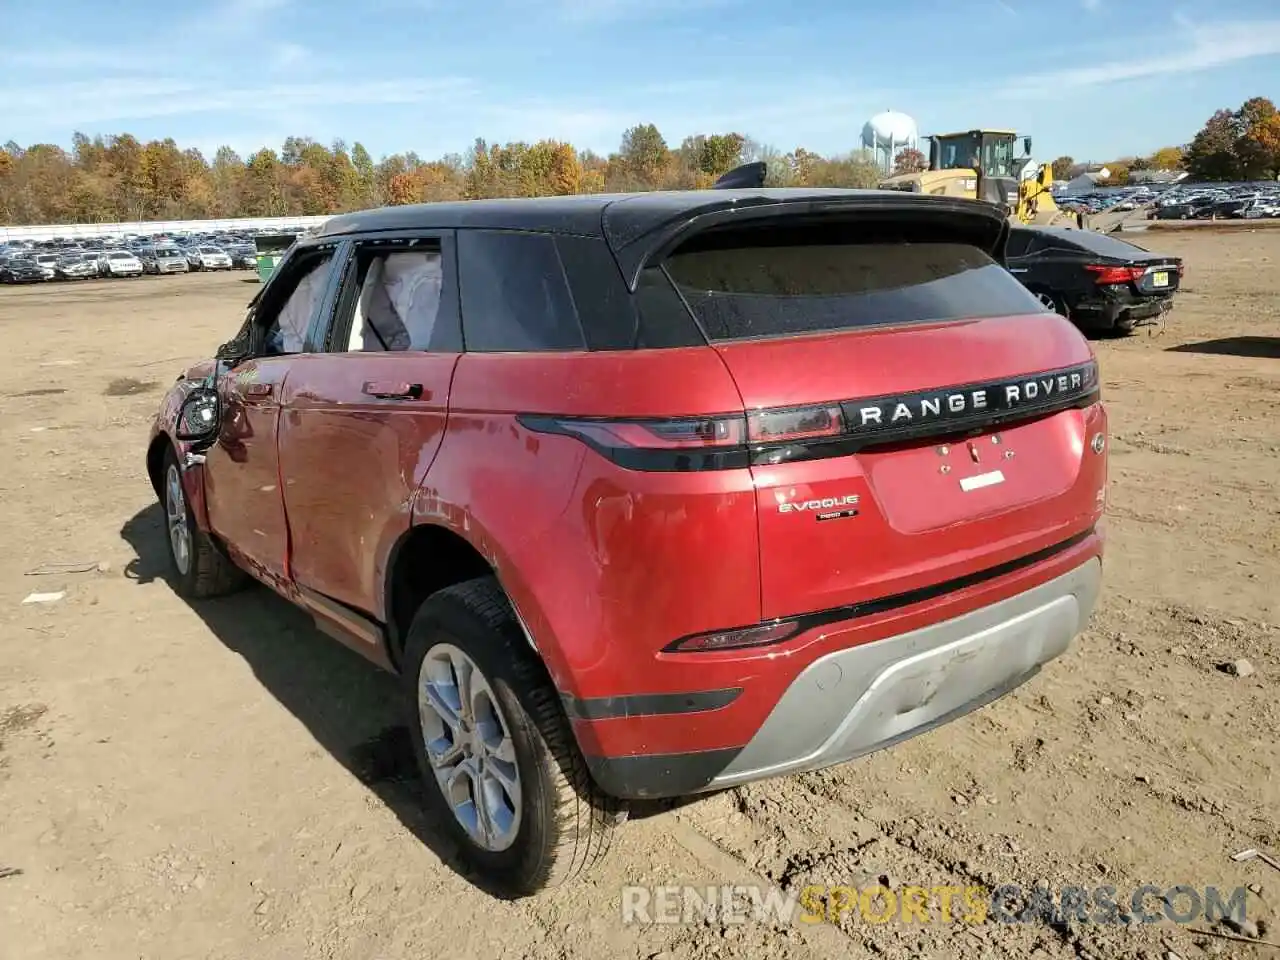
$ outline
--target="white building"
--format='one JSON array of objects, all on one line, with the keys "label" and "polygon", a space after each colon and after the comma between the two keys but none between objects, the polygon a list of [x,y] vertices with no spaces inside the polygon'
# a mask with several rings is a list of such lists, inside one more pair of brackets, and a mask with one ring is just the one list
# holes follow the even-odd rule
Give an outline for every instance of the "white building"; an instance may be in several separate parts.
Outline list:
[{"label": "white building", "polygon": [[1101,181],[1107,181],[1111,175],[1110,170],[1104,166],[1089,168],[1067,182],[1063,190],[1066,195],[1074,194],[1087,193],[1096,189]]}]

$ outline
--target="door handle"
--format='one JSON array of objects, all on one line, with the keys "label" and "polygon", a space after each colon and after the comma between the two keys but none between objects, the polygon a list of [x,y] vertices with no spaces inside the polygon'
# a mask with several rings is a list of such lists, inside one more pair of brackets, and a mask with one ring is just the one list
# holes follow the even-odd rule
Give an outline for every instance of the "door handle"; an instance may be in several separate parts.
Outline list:
[{"label": "door handle", "polygon": [[251,382],[245,385],[244,391],[246,396],[253,397],[269,397],[273,392],[273,385],[268,382]]},{"label": "door handle", "polygon": [[421,400],[430,399],[430,391],[424,389],[423,383],[416,383],[381,381],[366,381],[361,389],[364,394],[381,399],[406,399]]}]

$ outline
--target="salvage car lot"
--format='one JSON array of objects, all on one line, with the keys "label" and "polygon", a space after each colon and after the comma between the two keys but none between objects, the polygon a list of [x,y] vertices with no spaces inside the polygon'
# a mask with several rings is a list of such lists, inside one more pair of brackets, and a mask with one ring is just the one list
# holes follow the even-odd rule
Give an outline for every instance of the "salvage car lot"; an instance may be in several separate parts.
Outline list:
[{"label": "salvage car lot", "polygon": [[[304,616],[261,589],[191,608],[164,584],[164,524],[140,463],[147,422],[159,394],[182,366],[231,336],[255,287],[234,274],[0,289],[0,344],[10,361],[0,379],[0,517],[8,549],[0,556],[0,866],[23,871],[0,881],[0,939],[18,957],[415,957],[446,941],[462,956],[705,958],[718,955],[857,956],[872,950],[892,956],[1138,956],[1168,939],[1184,957],[1198,956],[1197,939],[1179,928],[993,925],[971,933],[954,924],[869,924],[853,915],[834,927],[622,925],[619,908],[624,884],[732,883],[925,885],[1049,881],[1056,885],[1262,885],[1248,912],[1279,927],[1280,874],[1228,859],[1240,848],[1280,848],[1280,659],[1274,649],[1280,633],[1280,296],[1268,279],[1280,255],[1280,235],[1160,236],[1160,250],[1184,258],[1188,272],[1164,333],[1098,343],[1113,432],[1106,588],[1092,630],[1041,676],[990,708],[890,751],[822,773],[759,784],[647,817],[619,834],[614,855],[586,886],[513,904],[491,900],[454,872],[436,831],[417,814],[416,783],[404,735],[392,727],[394,683],[312,628]],[[1233,676],[1219,666],[1247,659],[1253,675]],[[35,591],[60,599],[22,604]]]}]

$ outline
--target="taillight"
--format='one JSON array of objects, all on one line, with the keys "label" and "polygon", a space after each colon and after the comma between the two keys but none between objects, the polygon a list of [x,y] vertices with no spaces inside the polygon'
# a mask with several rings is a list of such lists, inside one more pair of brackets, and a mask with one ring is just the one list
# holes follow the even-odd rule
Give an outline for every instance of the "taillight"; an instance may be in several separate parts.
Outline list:
[{"label": "taillight", "polygon": [[1100,285],[1121,284],[1126,283],[1140,279],[1146,271],[1146,267],[1122,267],[1097,264],[1090,264],[1085,266],[1086,270],[1095,274],[1095,282]]},{"label": "taillight", "polygon": [[745,414],[682,418],[587,418],[523,415],[518,418],[525,427],[534,431],[576,437],[615,463],[631,469],[662,471],[681,471],[742,468],[751,465],[751,450],[767,444],[790,444],[845,436],[847,421],[839,403],[816,406],[758,410]]},{"label": "taillight", "polygon": [[655,420],[622,420],[555,418],[554,423],[558,429],[544,432],[558,432],[574,434],[586,440],[613,447],[668,450],[699,449],[742,445],[746,438],[746,426],[742,416]]},{"label": "taillight", "polygon": [[524,427],[537,432],[576,437],[608,459],[626,468],[640,470],[673,471],[742,468],[749,466],[746,417],[742,414],[681,418],[588,418],[522,415],[517,418]]}]

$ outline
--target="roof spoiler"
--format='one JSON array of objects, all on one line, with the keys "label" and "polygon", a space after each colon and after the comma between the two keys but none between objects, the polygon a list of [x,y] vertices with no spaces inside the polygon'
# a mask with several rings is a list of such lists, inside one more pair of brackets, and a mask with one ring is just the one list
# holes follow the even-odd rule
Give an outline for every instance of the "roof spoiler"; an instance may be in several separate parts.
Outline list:
[{"label": "roof spoiler", "polygon": [[647,196],[661,201],[662,195],[639,195],[607,205],[603,217],[604,233],[630,292],[636,292],[644,266],[666,255],[691,235],[726,224],[760,222],[773,218],[802,219],[855,216],[869,214],[926,212],[968,232],[975,244],[997,257],[1002,255],[1011,225],[1003,213],[990,203],[959,198],[887,191],[870,191],[791,188],[712,200],[675,210],[665,206],[647,212],[643,219],[625,214],[631,204],[642,204]]},{"label": "roof spoiler", "polygon": [[759,188],[764,186],[767,173],[767,165],[765,161],[757,161],[735,167],[718,178],[713,185],[713,189]]}]

